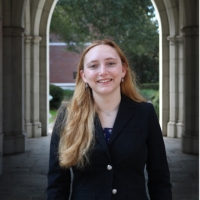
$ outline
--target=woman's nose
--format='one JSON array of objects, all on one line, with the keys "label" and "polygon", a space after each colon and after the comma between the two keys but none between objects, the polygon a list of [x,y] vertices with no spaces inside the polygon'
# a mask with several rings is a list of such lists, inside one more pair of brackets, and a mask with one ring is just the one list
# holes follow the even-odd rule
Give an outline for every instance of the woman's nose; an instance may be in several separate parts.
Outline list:
[{"label": "woman's nose", "polygon": [[105,65],[102,65],[100,66],[99,75],[103,75],[107,74],[107,70]]}]

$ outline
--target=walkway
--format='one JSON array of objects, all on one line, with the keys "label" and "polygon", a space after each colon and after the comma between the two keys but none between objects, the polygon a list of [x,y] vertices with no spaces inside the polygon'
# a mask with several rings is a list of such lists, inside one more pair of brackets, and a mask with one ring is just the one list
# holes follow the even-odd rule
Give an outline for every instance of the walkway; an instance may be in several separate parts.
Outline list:
[{"label": "walkway", "polygon": [[[0,178],[0,200],[45,200],[46,198],[45,190],[47,182],[46,175],[47,174],[48,162],[49,147],[50,139],[50,133],[47,137],[35,138],[28,139],[27,144],[27,149],[26,153],[14,155],[6,156],[3,157],[3,174]],[[198,176],[199,168],[198,163],[199,163],[197,155],[193,155],[183,154],[180,149],[180,139],[168,138],[164,138],[166,146],[167,153],[171,175],[171,179],[173,187],[173,200],[198,200],[199,194],[198,190],[199,188],[199,174]]]}]

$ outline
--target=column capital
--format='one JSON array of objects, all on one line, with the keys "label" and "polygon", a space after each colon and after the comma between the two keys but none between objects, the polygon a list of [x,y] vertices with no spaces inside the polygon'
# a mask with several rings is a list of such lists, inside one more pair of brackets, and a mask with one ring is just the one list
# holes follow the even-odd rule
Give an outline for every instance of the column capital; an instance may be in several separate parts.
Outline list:
[{"label": "column capital", "polygon": [[33,36],[32,39],[32,43],[39,44],[39,43],[42,39],[42,37],[38,36]]},{"label": "column capital", "polygon": [[25,29],[21,27],[3,27],[3,34],[4,36],[8,36],[23,37],[24,35],[24,33]]},{"label": "column capital", "polygon": [[31,43],[31,41],[33,37],[29,35],[25,35],[25,43]]},{"label": "column capital", "polygon": [[189,27],[185,27],[181,29],[181,31],[183,34],[183,36],[190,36],[199,35],[199,26],[191,26]]},{"label": "column capital", "polygon": [[174,45],[178,43],[182,43],[183,41],[183,35],[179,35],[175,36],[168,36],[167,39],[169,42],[169,44]]}]

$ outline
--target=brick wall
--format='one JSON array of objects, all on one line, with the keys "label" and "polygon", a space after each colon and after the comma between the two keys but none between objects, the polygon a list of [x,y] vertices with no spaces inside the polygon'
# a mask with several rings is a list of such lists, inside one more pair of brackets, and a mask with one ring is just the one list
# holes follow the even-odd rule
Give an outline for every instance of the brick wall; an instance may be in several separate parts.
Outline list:
[{"label": "brick wall", "polygon": [[74,74],[76,71],[77,73],[77,65],[79,61],[81,55],[73,52],[70,52],[65,49],[66,48],[65,44],[61,42],[53,35],[51,35],[50,38],[50,44],[49,48],[50,56],[50,83],[75,83]]}]

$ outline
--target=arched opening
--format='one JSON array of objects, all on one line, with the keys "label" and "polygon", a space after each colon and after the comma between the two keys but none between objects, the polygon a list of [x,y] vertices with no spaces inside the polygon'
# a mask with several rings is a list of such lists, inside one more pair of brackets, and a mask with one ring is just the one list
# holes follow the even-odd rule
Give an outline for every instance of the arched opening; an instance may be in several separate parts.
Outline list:
[{"label": "arched opening", "polygon": [[[194,1],[188,4],[189,3],[181,1],[179,2],[170,0],[166,1],[151,0],[158,14],[160,29],[160,105],[160,122],[164,136],[181,138],[186,132],[192,132],[185,127],[191,128],[190,124],[185,126],[186,118],[190,118],[192,116],[196,116],[195,121],[195,127],[192,134],[196,136],[198,127],[197,123],[198,116],[194,112],[195,109],[191,112],[185,101],[194,98],[195,94],[191,92],[190,97],[188,98],[185,90],[186,82],[185,70],[187,69],[185,62],[186,48],[184,47],[186,39],[188,42],[191,35],[191,40],[198,40],[197,35],[198,35],[196,27],[198,23],[196,19],[198,14],[198,10],[192,14],[192,8],[197,7],[198,2]],[[45,135],[48,131],[48,89],[49,76],[48,65],[49,67],[48,59],[48,44],[49,40],[48,35],[50,19],[54,8],[57,2],[52,0],[44,3],[38,1],[34,3],[34,6],[39,9],[34,14],[41,19],[39,20],[35,20],[35,26],[37,26],[39,31],[37,35],[43,39],[39,42],[35,37],[34,39],[37,44],[38,41],[40,46],[39,48],[40,52],[39,67],[40,81],[39,92],[40,90],[39,99],[40,99],[39,108],[40,112],[39,117],[42,128],[41,135]],[[191,139],[189,136],[188,144],[189,146],[189,141],[198,141],[195,139]],[[196,72],[196,63],[192,72]],[[191,76],[187,78],[191,81]],[[186,114],[186,109],[190,115]],[[36,122],[36,127],[38,127],[37,120]],[[197,103],[195,103],[195,108],[197,107]],[[196,84],[194,88],[198,88]],[[190,119],[188,123],[192,123]],[[186,12],[187,10],[191,12]],[[192,59],[188,57],[187,59]],[[183,28],[188,27],[190,28]]]},{"label": "arched opening", "polygon": [[[198,10],[194,8],[199,6],[199,1],[193,1],[189,3],[185,1],[175,1],[171,0],[165,1],[151,0],[157,9],[160,16],[162,34],[160,35],[161,41],[161,64],[162,68],[160,77],[162,82],[161,97],[162,95],[162,115],[161,124],[165,135],[169,137],[177,137],[182,139],[182,148],[183,152],[198,153],[198,134],[198,123],[199,115],[195,109],[198,108],[198,99],[196,94],[198,93],[198,75],[199,73],[197,65],[198,61],[196,60],[198,56],[189,51],[189,44],[195,48],[198,44]],[[192,120],[194,124],[191,127]],[[194,79],[192,82],[192,76]],[[193,64],[191,68],[191,63]]]},{"label": "arched opening", "polygon": [[[0,65],[0,154],[8,154],[24,152],[26,148],[26,133],[31,137],[45,136],[48,131],[48,115],[49,71],[48,44],[49,40],[48,36],[50,19],[57,0],[24,0],[14,1],[0,0],[0,20],[0,37],[2,41],[0,55],[1,58]],[[199,105],[199,59],[198,47],[199,41],[199,1],[195,0],[187,1],[163,0],[151,0],[160,16],[160,30],[161,34],[160,39],[160,73],[161,99],[160,104],[162,108],[161,115],[161,124],[164,135],[171,137],[182,137],[182,150],[187,153],[198,153],[199,123],[199,115],[198,111]]]},{"label": "arched opening", "polygon": [[[142,57],[142,58],[138,56],[138,55],[133,58],[137,58],[134,60],[132,57],[134,57],[128,52],[129,53],[128,57],[129,57],[129,62],[131,60],[132,62],[134,65],[137,61],[137,67],[138,65],[138,60],[140,60],[140,64],[142,63],[143,66],[141,67],[140,67],[140,71],[137,68],[138,72],[137,70],[136,74],[139,74],[138,71],[141,72],[142,70],[141,69],[146,64],[147,67],[143,70],[144,71],[146,72],[148,67],[152,69],[148,71],[150,71],[151,72],[155,64],[150,64],[146,62],[145,64],[144,60],[146,59],[141,59],[145,57]],[[133,24],[138,24],[138,22],[135,22],[134,18],[135,16],[130,14],[129,18],[131,19],[131,15],[132,16],[133,16],[132,22],[130,19],[130,21],[127,20],[127,15],[125,18],[124,16],[124,21],[125,19],[128,21],[127,25],[129,23],[132,25]],[[144,33],[147,35],[147,37],[144,39],[149,38],[149,40],[153,41],[153,36],[150,39],[149,35],[156,35],[157,34],[152,34],[153,31],[150,31],[152,32],[148,34]],[[138,34],[133,34],[134,30],[130,35],[132,35],[132,40],[134,40],[134,37],[138,37]],[[61,25],[57,22],[59,22],[58,19],[55,27],[58,29]],[[60,33],[64,32],[63,30],[66,30],[64,31],[67,32],[67,28],[65,27],[64,26],[62,31],[61,29]],[[142,32],[144,28],[141,30],[140,28],[138,32],[140,32],[141,36],[143,33],[144,32]],[[150,7],[152,8],[151,1],[149,0],[149,6]],[[153,83],[148,80],[151,79],[146,80],[150,82],[141,82],[144,83]],[[82,9],[77,10],[79,9],[77,8],[76,12],[80,13],[78,11]],[[132,3],[131,5],[131,9],[132,8],[134,7]],[[110,17],[112,20],[112,18],[110,15],[109,17],[108,17],[110,21]],[[131,48],[134,49],[134,45],[132,45]],[[144,79],[142,81],[145,79],[142,77],[138,78],[140,79]],[[117,7],[113,6],[113,10]],[[146,22],[147,21],[150,20],[145,18]],[[132,9],[131,12],[136,12]],[[151,54],[155,53],[152,50]],[[115,20],[116,24],[117,24],[117,19]],[[119,20],[118,20],[120,25],[121,21]],[[145,25],[148,23],[143,23],[145,27]],[[150,52],[147,53],[147,49],[145,53],[147,54]],[[151,45],[154,46],[150,49],[154,49],[153,47],[155,46]],[[122,26],[119,26],[119,30],[120,28]],[[157,53],[155,57],[159,56],[157,55]],[[155,73],[157,76],[157,71]],[[143,42],[140,39],[141,43]],[[142,51],[143,55],[145,54]],[[144,58],[147,58],[148,57],[145,55],[146,57]],[[152,56],[151,56],[152,59],[154,57]],[[148,1],[144,1],[144,2],[148,2]],[[156,62],[156,66],[158,66],[157,64]],[[117,12],[117,8],[116,11],[114,12]],[[68,12],[66,12],[65,15],[67,15],[66,13]],[[125,33],[122,34],[126,35]],[[149,55],[148,59],[150,57],[150,56]],[[130,58],[131,57],[132,59],[132,61]],[[90,6],[93,7],[93,5]],[[71,13],[70,17],[72,15]],[[150,19],[153,20],[153,19],[154,18]],[[68,24],[67,21],[66,24]],[[155,31],[154,31],[155,33],[157,32]],[[158,47],[155,48],[158,49]],[[64,4],[63,7],[65,6]],[[56,9],[58,8],[57,6]],[[135,9],[135,11],[136,10],[138,9]],[[92,11],[87,11],[90,12]],[[93,17],[96,18],[98,17]],[[153,22],[152,24],[154,25]],[[57,67],[56,68],[58,71]],[[61,0],[60,2],[62,2]],[[122,12],[124,12],[123,10]],[[73,18],[72,20],[74,20]],[[65,21],[64,19],[63,21]],[[129,29],[131,29],[130,27]],[[147,30],[146,32],[148,32]],[[90,41],[89,39],[88,41]],[[130,5],[129,6],[130,8]],[[62,12],[62,9],[61,10]],[[127,10],[126,11],[127,13]],[[131,21],[131,24],[130,22]],[[105,30],[105,27],[104,28]],[[128,36],[128,33],[127,34]],[[157,43],[158,45],[158,42]],[[63,48],[64,50],[64,47]],[[142,89],[142,86],[141,87]]]},{"label": "arched opening", "polygon": [[35,137],[46,136],[48,132],[49,105],[49,101],[48,97],[49,93],[49,31],[50,22],[53,10],[58,0],[44,1],[32,1],[28,0],[26,5],[25,20],[26,35],[25,38],[25,94],[25,128],[28,137]]},{"label": "arched opening", "polygon": [[[0,105],[0,175],[2,172],[2,154],[11,154],[26,152],[26,137],[33,137],[46,136],[48,132],[48,112],[49,74],[48,41],[49,25],[53,10],[57,0],[0,0]],[[199,23],[198,19],[199,13],[199,1],[195,0],[186,1],[164,0],[152,0],[153,3],[160,17],[160,87],[161,123],[164,135],[171,137],[181,137],[183,152],[198,154],[199,142],[199,54]],[[28,170],[23,168],[22,174]],[[189,163],[185,164],[185,158],[183,168]],[[12,170],[14,166],[9,166]],[[178,165],[177,170],[180,170]],[[189,178],[192,175],[188,174]]]}]

